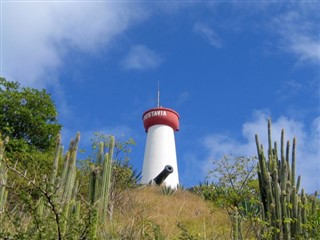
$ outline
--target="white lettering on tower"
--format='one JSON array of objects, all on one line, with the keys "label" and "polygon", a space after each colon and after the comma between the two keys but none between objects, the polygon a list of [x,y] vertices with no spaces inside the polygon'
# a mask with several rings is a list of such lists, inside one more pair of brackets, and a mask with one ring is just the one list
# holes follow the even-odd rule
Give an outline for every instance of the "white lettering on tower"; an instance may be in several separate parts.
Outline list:
[{"label": "white lettering on tower", "polygon": [[145,114],[143,118],[143,120],[145,120],[151,117],[158,116],[167,116],[167,115],[166,111],[162,110],[159,110],[155,111],[151,111]]}]

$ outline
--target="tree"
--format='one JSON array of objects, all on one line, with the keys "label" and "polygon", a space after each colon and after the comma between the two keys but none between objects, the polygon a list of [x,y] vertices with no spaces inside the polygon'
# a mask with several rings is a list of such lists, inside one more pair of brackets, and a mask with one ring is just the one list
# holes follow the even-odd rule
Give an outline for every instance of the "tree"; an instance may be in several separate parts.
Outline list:
[{"label": "tree", "polygon": [[58,116],[57,110],[51,97],[44,89],[40,90],[27,87],[21,87],[18,82],[10,82],[3,78],[0,78],[0,132],[6,137],[7,135],[10,139],[10,144],[6,147],[9,152],[15,151],[32,150],[46,151],[54,147],[55,138],[61,129],[61,125],[58,122],[57,116]]},{"label": "tree", "polygon": [[[206,183],[192,190],[204,197],[204,199],[211,201],[216,205],[226,210],[230,218],[232,225],[232,239],[242,239],[247,238],[252,228],[255,228],[255,224],[251,220],[258,216],[259,208],[257,194],[257,181],[255,177],[256,171],[256,158],[240,157],[235,157],[231,155],[226,155],[221,160],[213,162],[213,169],[209,171]],[[242,224],[243,220],[249,221],[245,229]],[[246,232],[245,236],[243,236],[244,229]],[[211,185],[208,181],[212,179]]]},{"label": "tree", "polygon": [[225,155],[221,160],[213,162],[213,169],[209,171],[207,179],[213,178],[215,187],[221,189],[221,193],[220,197],[223,196],[223,202],[231,211],[235,208],[240,209],[242,202],[249,199],[256,194],[255,183],[257,183],[255,176],[256,170],[256,158],[240,157],[234,157],[231,155]]}]

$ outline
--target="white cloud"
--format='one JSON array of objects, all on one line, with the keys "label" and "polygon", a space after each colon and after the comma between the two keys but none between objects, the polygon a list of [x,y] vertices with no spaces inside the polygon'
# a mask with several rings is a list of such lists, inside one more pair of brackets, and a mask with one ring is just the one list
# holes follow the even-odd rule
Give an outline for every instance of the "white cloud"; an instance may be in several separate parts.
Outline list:
[{"label": "white cloud", "polygon": [[129,70],[133,69],[138,70],[142,70],[155,68],[160,65],[161,61],[162,63],[162,58],[155,52],[151,50],[145,46],[141,45],[136,45],[131,48],[128,54],[124,59],[122,63],[122,67],[125,69]]},{"label": "white cloud", "polygon": [[[281,129],[285,129],[285,139],[290,141],[291,146],[292,144],[292,140],[295,136],[297,140],[296,154],[297,154],[296,162],[297,170],[297,175],[301,175],[302,179],[302,186],[309,192],[315,191],[320,189],[320,181],[319,177],[320,167],[320,150],[319,146],[320,140],[320,116],[314,120],[312,126],[306,127],[302,122],[282,116],[272,122],[272,140],[277,141],[279,151],[280,149]],[[245,141],[240,141],[228,135],[210,135],[205,137],[203,141],[208,154],[203,166],[203,171],[206,174],[210,168],[212,161],[221,159],[226,154],[232,154],[236,156],[246,156],[250,157],[256,155],[257,151],[255,141],[255,134],[258,134],[260,144],[263,144],[265,152],[267,149],[267,122],[268,114],[264,112],[256,112],[252,121],[245,122],[242,126],[242,135]]]},{"label": "white cloud", "polygon": [[63,64],[63,59],[70,49],[83,51],[89,53],[95,53],[104,47],[109,47],[113,40],[127,29],[131,25],[147,17],[147,11],[143,11],[140,4],[104,2],[6,2],[2,3],[2,61],[2,74],[12,80],[20,81],[27,85],[42,87],[53,81],[57,68]]},{"label": "white cloud", "polygon": [[213,29],[204,24],[200,23],[196,23],[193,28],[193,31],[198,34],[206,41],[211,45],[214,47],[218,48],[222,47],[222,43],[220,39],[217,35]]},{"label": "white cloud", "polygon": [[292,35],[287,37],[290,43],[289,48],[290,51],[299,56],[299,60],[303,62],[307,61],[311,61],[319,64],[320,60],[320,44],[319,39],[315,39],[309,36],[305,36],[297,34],[298,35]]},{"label": "white cloud", "polygon": [[298,63],[314,63],[319,65],[320,61],[320,47],[319,24],[319,19],[310,18],[309,11],[303,12],[292,11],[272,19],[271,24],[272,30],[281,36],[280,48],[285,51],[295,55],[298,59]]}]

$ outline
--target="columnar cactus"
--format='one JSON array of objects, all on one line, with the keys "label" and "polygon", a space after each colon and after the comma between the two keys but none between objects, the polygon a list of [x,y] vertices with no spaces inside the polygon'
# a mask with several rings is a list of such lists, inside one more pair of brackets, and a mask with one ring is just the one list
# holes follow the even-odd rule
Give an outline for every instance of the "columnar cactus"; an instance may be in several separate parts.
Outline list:
[{"label": "columnar cactus", "polygon": [[56,141],[55,154],[53,163],[52,167],[51,180],[50,178],[51,189],[53,189],[54,184],[55,186],[56,180],[59,164],[59,159],[61,155],[62,148],[61,145],[61,137],[60,133],[57,137]]},{"label": "columnar cactus", "polygon": [[80,138],[80,133],[77,133],[77,135],[75,139],[71,141],[70,146],[68,151],[70,156],[68,160],[67,170],[63,179],[61,180],[65,181],[62,183],[64,187],[63,196],[63,201],[66,202],[70,201],[72,196],[73,190],[75,185],[76,173],[76,159],[78,147],[78,145]]},{"label": "columnar cactus", "polygon": [[258,136],[256,134],[256,143],[259,161],[258,164],[258,176],[264,221],[265,221],[271,226],[273,239],[292,239],[301,234],[301,224],[306,222],[306,211],[305,207],[307,200],[303,188],[301,191],[301,195],[298,194],[300,183],[300,175],[296,183],[295,169],[296,163],[296,138],[293,139],[291,162],[291,169],[289,161],[290,145],[288,140],[286,147],[286,154],[284,150],[284,129],[281,133],[281,142],[280,159],[278,159],[278,154],[276,141],[272,147],[271,132],[271,121],[269,118],[268,123],[268,158],[267,160],[264,154],[263,146],[259,144]]},{"label": "columnar cactus", "polygon": [[111,184],[112,165],[113,151],[115,143],[115,141],[113,135],[110,139],[109,148],[109,153],[105,154],[104,162],[103,163],[102,182],[102,191],[101,196],[102,202],[101,200],[102,207],[101,205],[102,211],[101,220],[102,222],[106,220],[108,209]]},{"label": "columnar cactus", "polygon": [[0,219],[5,207],[7,198],[8,192],[6,188],[7,178],[7,170],[4,164],[3,163],[5,144],[8,140],[9,139],[7,139],[3,141],[0,133]]},{"label": "columnar cactus", "polygon": [[[18,176],[28,184],[32,185],[33,189],[37,189],[42,194],[34,203],[30,195],[25,199],[31,207],[31,214],[24,214],[24,211],[19,211],[19,215],[10,210],[10,217],[13,219],[24,219],[28,224],[24,225],[25,229],[13,229],[13,235],[27,232],[28,228],[33,229],[32,224],[38,224],[33,234],[40,238],[46,237],[44,234],[52,234],[53,238],[58,237],[58,239],[76,239],[85,238],[96,239],[98,226],[99,227],[106,223],[108,213],[112,166],[113,151],[115,142],[114,137],[110,137],[109,152],[104,155],[104,144],[100,144],[99,154],[96,162],[92,168],[90,179],[89,202],[86,206],[81,206],[81,202],[78,195],[79,187],[79,182],[76,177],[76,159],[80,134],[78,133],[75,139],[70,142],[69,149],[63,158],[63,149],[61,145],[61,139],[60,134],[57,138],[55,153],[50,177],[43,176],[43,181],[39,183],[25,173],[13,166],[4,164],[3,159],[5,143],[0,137],[0,229],[5,226],[10,233],[9,224],[6,218],[9,214],[2,214],[6,207],[6,200],[8,192],[6,188],[7,168]],[[89,219],[81,218],[80,210],[85,208],[89,209]],[[60,161],[64,161],[60,175],[59,166]],[[85,229],[80,232],[79,229]],[[56,228],[51,224],[55,224]]]},{"label": "columnar cactus", "polygon": [[[64,168],[60,179],[56,178],[56,170],[58,166],[59,159],[61,158],[61,154],[62,148],[56,148],[55,158],[53,164],[51,184],[57,181],[59,179],[59,183],[58,198],[61,204],[62,221],[61,224],[62,234],[68,234],[70,228],[75,227],[71,225],[79,218],[80,205],[80,201],[77,200],[78,189],[79,187],[79,183],[76,179],[76,159],[80,137],[80,133],[77,133],[76,138],[71,140],[69,148],[65,156]],[[60,138],[58,137],[57,141],[57,145],[60,144]]]},{"label": "columnar cactus", "polygon": [[92,204],[98,211],[101,215],[99,217],[99,222],[103,224],[106,220],[108,211],[111,182],[112,161],[114,145],[115,143],[113,135],[110,139],[109,148],[109,153],[104,154],[104,147],[103,143],[100,143],[99,148],[98,157],[97,155],[97,160],[93,166],[91,166],[90,182],[89,187],[89,199]]}]

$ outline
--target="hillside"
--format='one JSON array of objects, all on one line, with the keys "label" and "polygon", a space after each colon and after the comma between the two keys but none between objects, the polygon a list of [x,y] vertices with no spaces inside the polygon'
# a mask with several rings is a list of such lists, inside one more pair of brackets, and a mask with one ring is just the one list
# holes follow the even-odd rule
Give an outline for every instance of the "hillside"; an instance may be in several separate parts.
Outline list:
[{"label": "hillside", "polygon": [[110,225],[109,232],[113,233],[113,238],[132,239],[193,239],[196,237],[200,239],[230,239],[230,224],[227,213],[222,210],[214,208],[210,203],[205,201],[200,197],[188,191],[180,190],[171,195],[166,195],[161,192],[159,187],[155,186],[147,186],[136,189],[130,190],[124,193],[122,202],[119,207],[115,210],[112,222]]}]

